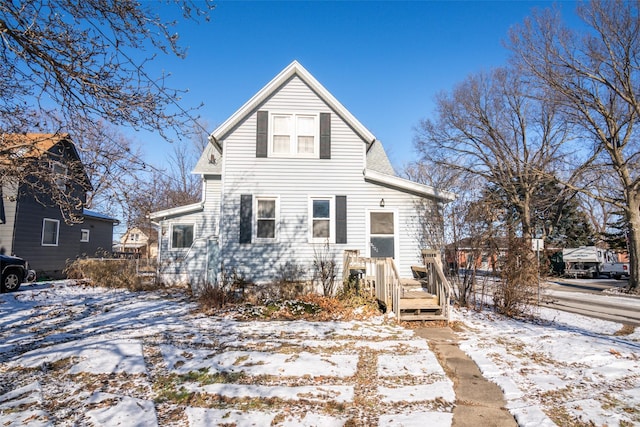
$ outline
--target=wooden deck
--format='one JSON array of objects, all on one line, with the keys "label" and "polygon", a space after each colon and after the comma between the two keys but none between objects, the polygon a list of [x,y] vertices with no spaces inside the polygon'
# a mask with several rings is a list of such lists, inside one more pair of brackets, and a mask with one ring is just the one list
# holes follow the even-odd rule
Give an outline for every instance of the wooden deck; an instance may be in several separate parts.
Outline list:
[{"label": "wooden deck", "polygon": [[388,258],[380,259],[375,259],[359,257],[357,253],[348,253],[353,251],[345,251],[344,266],[345,279],[350,274],[357,273],[363,289],[368,289],[380,301],[384,303],[388,310],[392,310],[399,321],[416,320],[449,320],[449,286],[440,267],[437,263],[440,259],[435,251],[423,251],[425,266],[416,266],[412,268],[413,278],[401,278],[392,259]]}]

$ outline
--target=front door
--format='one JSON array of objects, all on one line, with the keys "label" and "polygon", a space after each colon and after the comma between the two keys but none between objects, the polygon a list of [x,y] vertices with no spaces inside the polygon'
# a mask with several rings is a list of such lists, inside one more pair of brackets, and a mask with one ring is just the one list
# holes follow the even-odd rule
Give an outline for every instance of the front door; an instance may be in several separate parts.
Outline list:
[{"label": "front door", "polygon": [[386,258],[388,257],[395,258],[395,231],[394,212],[385,211],[383,212],[370,212],[369,230],[370,258]]}]

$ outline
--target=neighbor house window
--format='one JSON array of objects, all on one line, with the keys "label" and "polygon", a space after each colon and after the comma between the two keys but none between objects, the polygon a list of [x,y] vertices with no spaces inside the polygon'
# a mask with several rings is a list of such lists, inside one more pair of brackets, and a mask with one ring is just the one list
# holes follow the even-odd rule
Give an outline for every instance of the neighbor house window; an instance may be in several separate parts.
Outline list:
[{"label": "neighbor house window", "polygon": [[256,200],[256,237],[259,239],[276,239],[277,208],[277,198],[262,198],[258,197]]},{"label": "neighbor house window", "polygon": [[68,175],[68,170],[66,166],[60,162],[52,161],[51,164],[51,170],[53,175],[53,179],[56,185],[61,191],[65,191],[67,183]]},{"label": "neighbor house window", "polygon": [[278,114],[272,114],[272,129],[270,150],[273,156],[292,157],[318,157],[318,128],[316,115],[292,114]]},{"label": "neighbor house window", "polygon": [[174,224],[173,223],[171,237],[172,235],[171,246],[172,249],[178,249],[189,248],[193,244],[194,236],[194,224]]},{"label": "neighbor house window", "polygon": [[81,242],[89,242],[90,230],[86,229],[81,229]]},{"label": "neighbor house window", "polygon": [[42,238],[41,242],[42,246],[58,246],[59,230],[59,220],[43,218]]}]

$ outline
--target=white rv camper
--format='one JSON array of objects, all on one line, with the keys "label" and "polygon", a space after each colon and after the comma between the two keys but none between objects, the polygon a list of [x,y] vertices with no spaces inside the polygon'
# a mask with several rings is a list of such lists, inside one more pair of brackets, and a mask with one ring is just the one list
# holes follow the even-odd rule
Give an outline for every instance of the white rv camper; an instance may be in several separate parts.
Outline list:
[{"label": "white rv camper", "polygon": [[614,253],[606,249],[599,248],[595,246],[582,246],[578,248],[567,248],[563,249],[563,259],[565,266],[564,275],[567,277],[588,277],[597,278],[603,270],[604,264],[618,261]]}]

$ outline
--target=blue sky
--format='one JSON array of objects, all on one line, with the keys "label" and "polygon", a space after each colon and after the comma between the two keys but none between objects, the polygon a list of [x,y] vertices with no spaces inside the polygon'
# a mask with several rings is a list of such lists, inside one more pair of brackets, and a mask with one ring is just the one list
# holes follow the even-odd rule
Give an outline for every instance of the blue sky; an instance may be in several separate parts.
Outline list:
[{"label": "blue sky", "polygon": [[[148,72],[153,75],[161,70],[171,74],[168,86],[190,90],[179,103],[185,108],[205,103],[199,113],[212,131],[292,61],[297,60],[365,126],[383,143],[397,171],[416,157],[413,146],[414,128],[422,118],[433,116],[433,98],[439,91],[447,91],[470,74],[504,65],[508,54],[503,45],[510,27],[521,22],[535,8],[551,7],[551,2],[513,1],[335,2],[253,2],[219,1],[208,23],[188,22],[177,26],[182,46],[188,47],[188,56],[185,60],[160,58]],[[160,166],[172,148],[166,143],[153,137],[144,137],[140,142],[148,162]],[[575,2],[562,2],[563,15],[573,13]]]}]

